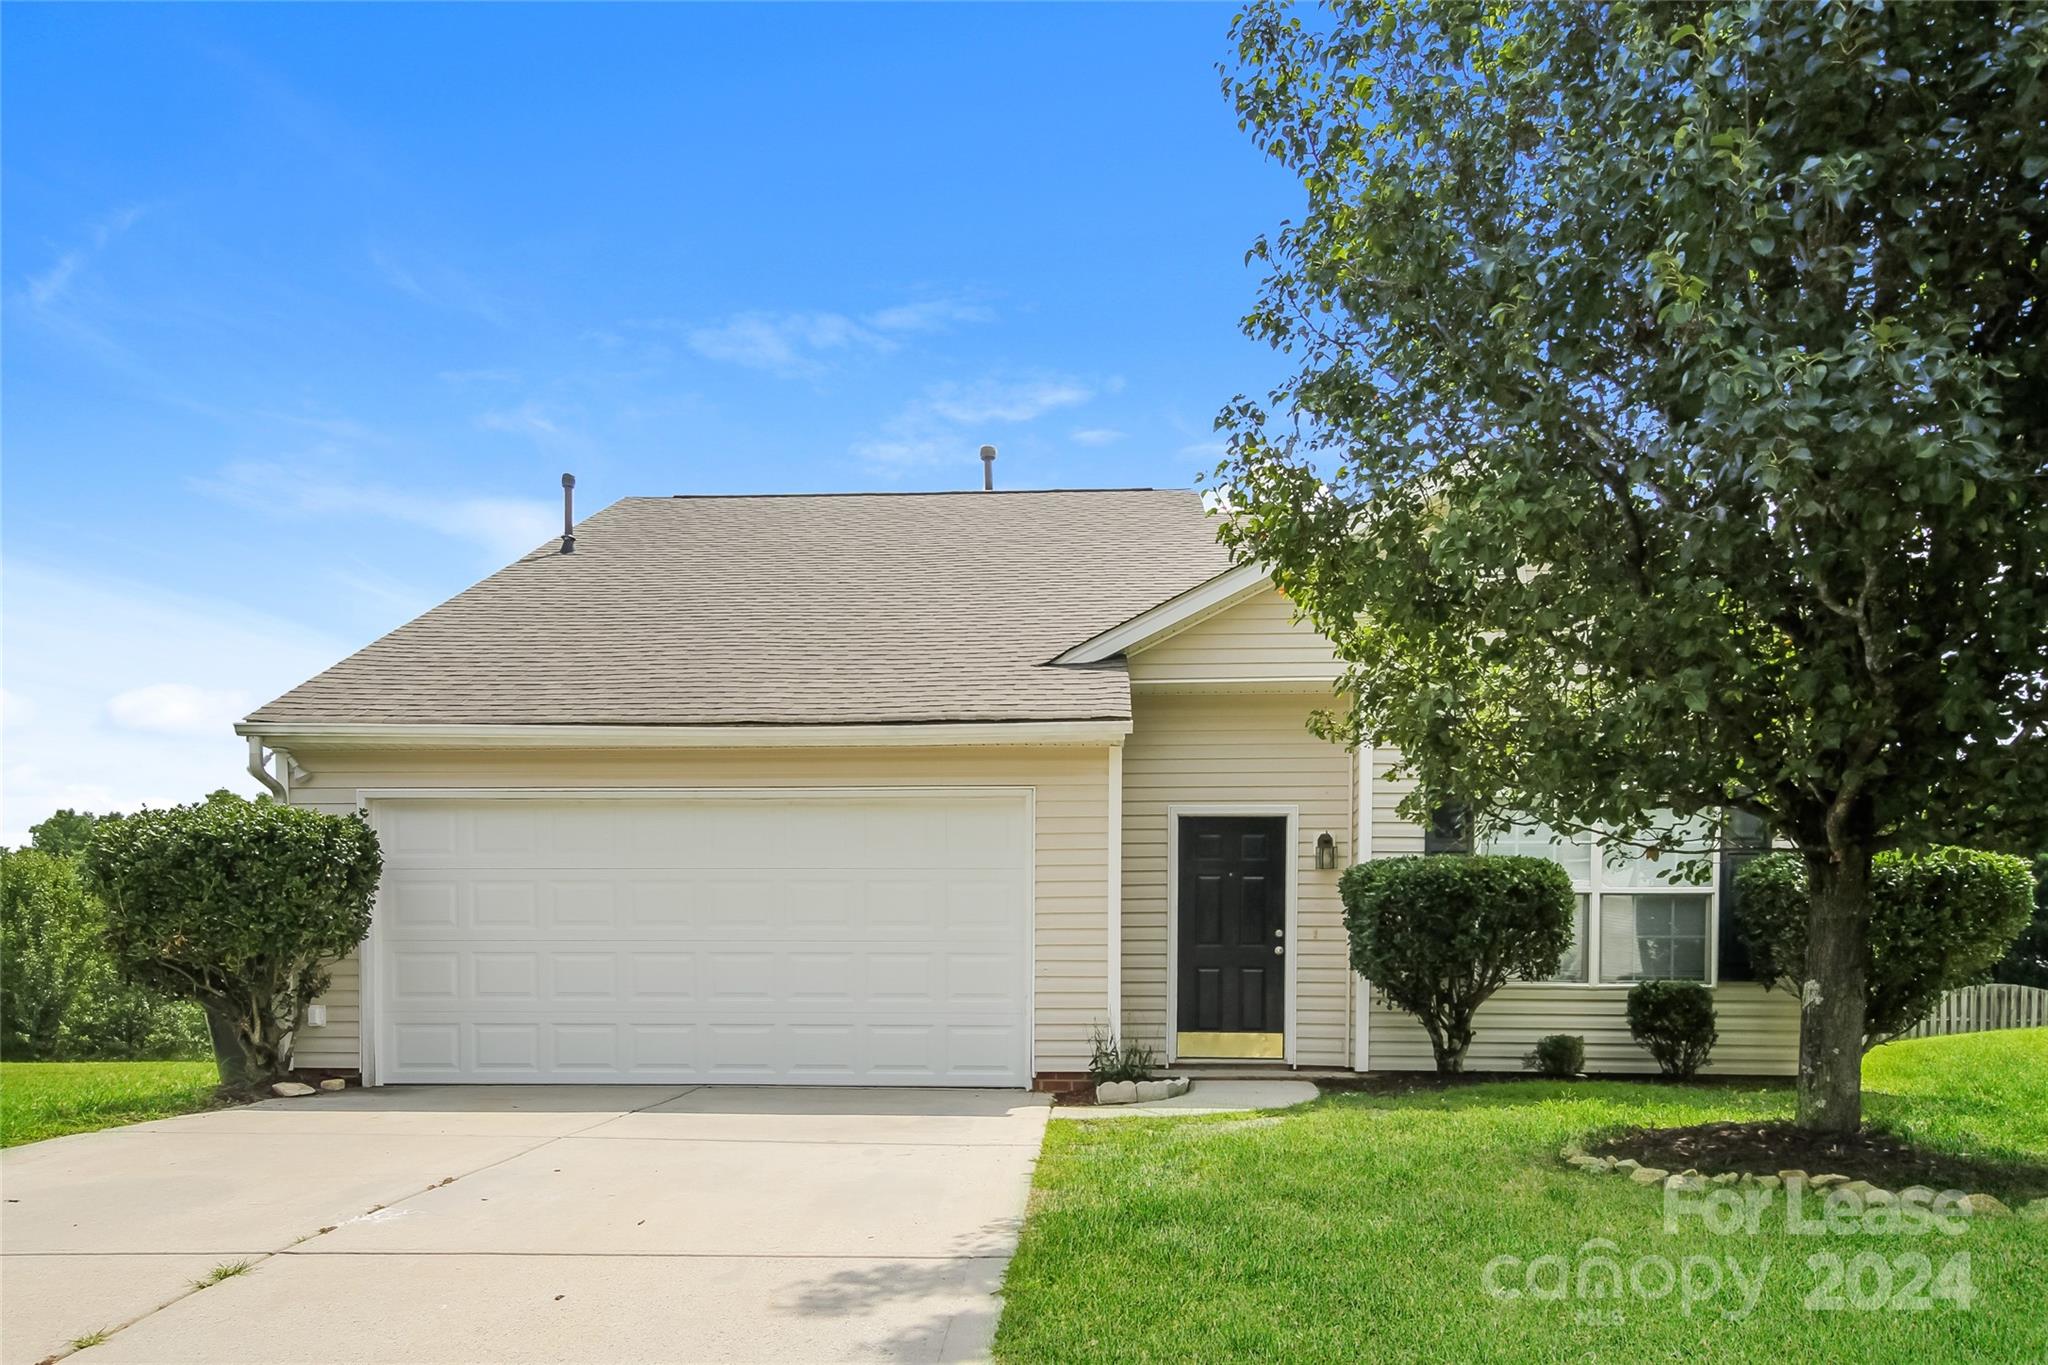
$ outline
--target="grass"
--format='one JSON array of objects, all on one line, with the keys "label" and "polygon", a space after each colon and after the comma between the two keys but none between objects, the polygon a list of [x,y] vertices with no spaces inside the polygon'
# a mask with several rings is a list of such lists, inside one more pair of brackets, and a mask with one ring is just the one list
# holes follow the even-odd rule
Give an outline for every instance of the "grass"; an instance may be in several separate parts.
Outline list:
[{"label": "grass", "polygon": [[219,1073],[211,1060],[202,1062],[172,1061],[132,1062],[0,1062],[0,1148],[28,1142],[202,1110],[214,1105]]},{"label": "grass", "polygon": [[209,1288],[226,1280],[246,1274],[255,1266],[255,1260],[246,1259],[237,1261],[223,1263],[211,1269],[205,1276],[193,1281],[193,1289],[200,1290]]},{"label": "grass", "polygon": [[[1666,1232],[1661,1191],[1567,1169],[1557,1155],[1562,1144],[1611,1128],[1789,1117],[1788,1087],[1527,1080],[1394,1095],[1338,1095],[1262,1118],[1053,1122],[1035,1180],[1032,1211],[1006,1280],[996,1354],[1005,1361],[1291,1359],[1454,1360],[2040,1360],[2048,1353],[2048,1223],[1980,1218],[1958,1236],[1858,1230],[1848,1235],[1800,1235],[1789,1228],[1783,1200],[1762,1211],[1756,1230],[1717,1235],[1689,1216]],[[1866,1059],[1870,1117],[1925,1144],[2012,1161],[2048,1162],[2048,1030],[1895,1043]],[[1722,1287],[1713,1297],[1577,1296],[1577,1271],[1602,1254],[1660,1287],[1651,1257],[1678,1269],[1710,1258]],[[1496,1270],[1496,1285],[1526,1289],[1530,1263],[1552,1256],[1574,1276],[1561,1298],[1490,1296],[1482,1275],[1498,1256],[1521,1258]],[[1967,1280],[1975,1296],[1967,1309],[1929,1294],[1926,1309],[1908,1308],[1915,1253],[1951,1275],[1921,1292]],[[1850,1269],[1864,1259],[1835,1309],[1806,1305],[1830,1284],[1825,1256]],[[1730,1264],[1761,1286],[1752,1310],[1743,1315]]]}]

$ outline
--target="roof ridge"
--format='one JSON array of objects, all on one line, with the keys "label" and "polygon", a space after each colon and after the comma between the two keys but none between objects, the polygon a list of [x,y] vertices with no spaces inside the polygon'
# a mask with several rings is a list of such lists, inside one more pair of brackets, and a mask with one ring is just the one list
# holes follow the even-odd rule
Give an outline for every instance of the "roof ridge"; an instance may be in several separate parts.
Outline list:
[{"label": "roof ridge", "polygon": [[680,493],[665,495],[625,495],[618,501],[717,500],[817,499],[863,497],[890,498],[974,496],[1022,496],[1050,494],[1150,492],[1196,493],[1194,488],[1166,488],[1147,486],[1023,489],[891,490],[852,490],[829,492],[738,493]]}]

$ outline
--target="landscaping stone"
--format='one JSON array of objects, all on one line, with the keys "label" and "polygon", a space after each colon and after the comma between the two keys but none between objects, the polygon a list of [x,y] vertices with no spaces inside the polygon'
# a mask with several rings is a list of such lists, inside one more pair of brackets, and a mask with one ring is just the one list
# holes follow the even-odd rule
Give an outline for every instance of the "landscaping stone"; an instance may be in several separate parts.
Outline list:
[{"label": "landscaping stone", "polygon": [[2006,1216],[2011,1214],[2010,1208],[1993,1196],[1983,1193],[1972,1193],[1963,1196],[1956,1203],[1956,1209],[1972,1216]]},{"label": "landscaping stone", "polygon": [[1777,1176],[1781,1182],[1789,1183],[1795,1180],[1805,1182],[1810,1178],[1805,1170],[1791,1169],[1777,1171]]},{"label": "landscaping stone", "polygon": [[1615,1170],[1632,1175],[1636,1170],[1640,1169],[1640,1163],[1634,1159],[1625,1158],[1616,1160],[1614,1166]]},{"label": "landscaping stone", "polygon": [[336,1092],[346,1089],[348,1083],[342,1078],[337,1077],[324,1079],[319,1082],[318,1087],[321,1091]]},{"label": "landscaping stone", "polygon": [[1923,1185],[1912,1185],[1898,1192],[1898,1197],[1903,1201],[1916,1204],[1923,1208],[1930,1207],[1938,1196],[1938,1191]]},{"label": "landscaping stone", "polygon": [[1814,1188],[1824,1188],[1847,1183],[1848,1177],[1838,1174],[1822,1174],[1810,1177],[1808,1184]]},{"label": "landscaping stone", "polygon": [[1708,1182],[1694,1171],[1670,1176],[1664,1182],[1664,1187],[1667,1192],[1686,1194],[1703,1194],[1709,1189]]},{"label": "landscaping stone", "polygon": [[1755,1184],[1760,1188],[1766,1190],[1774,1190],[1780,1188],[1784,1182],[1776,1175],[1763,1175],[1755,1177]]},{"label": "landscaping stone", "polygon": [[1569,1163],[1574,1162],[1576,1159],[1587,1155],[1583,1148],[1577,1143],[1570,1143],[1563,1147],[1560,1154],[1562,1159]]},{"label": "landscaping stone", "polygon": [[271,1088],[273,1094],[279,1097],[298,1097],[309,1096],[317,1093],[313,1086],[293,1081],[275,1082]]},{"label": "landscaping stone", "polygon": [[1187,1077],[1169,1078],[1169,1097],[1178,1097],[1187,1093],[1191,1087],[1191,1080]]},{"label": "landscaping stone", "polygon": [[1723,1172],[1711,1177],[1709,1183],[1714,1186],[1728,1186],[1736,1184],[1745,1178],[1742,1173],[1732,1172]]},{"label": "landscaping stone", "polygon": [[1630,1174],[1629,1179],[1635,1183],[1646,1185],[1658,1185],[1664,1182],[1670,1173],[1658,1168],[1637,1166]]},{"label": "landscaping stone", "polygon": [[1102,1082],[1097,1088],[1096,1096],[1098,1104],[1124,1104],[1136,1102],[1137,1097],[1137,1084],[1129,1081]]},{"label": "landscaping stone", "polygon": [[1135,1082],[1135,1097],[1138,1102],[1151,1102],[1169,1098],[1171,1092],[1169,1083],[1165,1079]]},{"label": "landscaping stone", "polygon": [[1852,1180],[1843,1184],[1838,1188],[1855,1195],[1863,1207],[1867,1208],[1891,1205],[1897,1202],[1896,1197],[1890,1191],[1874,1186],[1869,1182],[1861,1180]]}]

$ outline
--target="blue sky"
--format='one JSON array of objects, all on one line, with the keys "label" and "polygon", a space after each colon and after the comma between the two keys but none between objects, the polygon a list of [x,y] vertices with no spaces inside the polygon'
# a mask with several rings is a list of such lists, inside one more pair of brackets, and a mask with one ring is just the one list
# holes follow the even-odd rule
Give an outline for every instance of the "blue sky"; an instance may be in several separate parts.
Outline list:
[{"label": "blue sky", "polygon": [[1243,250],[1300,198],[1239,132],[1217,84],[1231,10],[1221,6],[488,6],[8,6],[0,69],[4,450],[2,841],[62,804],[132,808],[250,784],[229,725],[236,716],[539,543],[559,514],[559,473],[574,470],[582,513],[627,494],[972,487],[980,442],[998,443],[1003,486],[1186,485],[1216,460],[1212,416],[1234,393],[1267,388],[1281,361],[1235,330],[1257,286]]}]

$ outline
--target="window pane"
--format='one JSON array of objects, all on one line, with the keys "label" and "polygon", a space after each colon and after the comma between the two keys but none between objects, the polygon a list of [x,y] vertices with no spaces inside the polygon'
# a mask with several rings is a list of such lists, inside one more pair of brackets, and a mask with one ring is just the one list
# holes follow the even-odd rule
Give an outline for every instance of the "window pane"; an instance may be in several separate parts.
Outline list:
[{"label": "window pane", "polygon": [[1601,903],[1601,947],[1602,979],[1613,983],[1657,978],[1706,979],[1706,943],[1709,896],[1694,894],[1605,895]]},{"label": "window pane", "polygon": [[1484,841],[1481,851],[1488,854],[1545,858],[1563,865],[1576,886],[1588,884],[1591,876],[1592,850],[1590,842],[1584,834],[1563,840],[1547,826],[1532,823],[1512,826],[1496,833]]},{"label": "window pane", "polygon": [[1712,824],[1703,818],[1695,818],[1681,827],[1680,840],[1688,853],[1668,852],[1655,859],[1631,845],[1616,843],[1604,845],[1600,877],[1605,886],[1653,888],[1686,884],[1671,882],[1670,877],[1691,859],[1701,856],[1712,844]]}]

